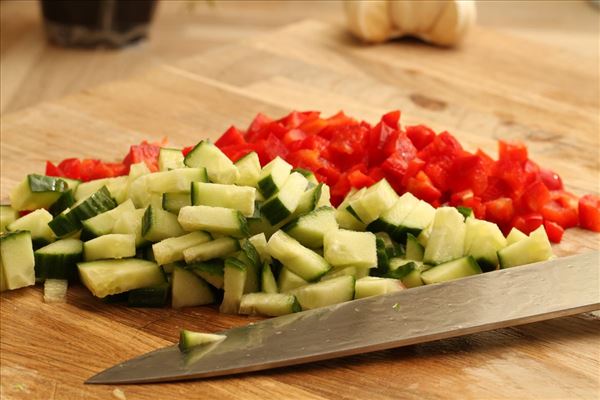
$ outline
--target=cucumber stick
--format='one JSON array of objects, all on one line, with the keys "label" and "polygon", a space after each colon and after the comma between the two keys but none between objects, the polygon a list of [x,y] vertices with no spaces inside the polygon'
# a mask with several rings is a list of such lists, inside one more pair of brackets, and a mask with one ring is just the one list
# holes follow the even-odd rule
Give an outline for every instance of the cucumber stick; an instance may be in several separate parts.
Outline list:
[{"label": "cucumber stick", "polygon": [[237,185],[241,186],[245,186],[256,187],[258,183],[259,177],[261,172],[261,168],[258,156],[256,152],[251,152],[236,161],[235,165],[239,171],[239,175],[235,183]]},{"label": "cucumber stick", "polygon": [[160,265],[170,264],[184,259],[184,250],[192,247],[212,240],[212,237],[207,233],[202,231],[198,231],[182,235],[182,236],[166,238],[159,242],[152,245],[153,254],[157,263]]},{"label": "cucumber stick", "polygon": [[6,232],[0,236],[0,291],[17,289],[23,287],[35,284],[34,255],[30,232],[26,231]]},{"label": "cucumber stick", "polygon": [[291,165],[279,157],[277,157],[263,167],[258,178],[257,187],[261,194],[266,198],[270,197],[277,192],[278,192],[290,175],[292,169]]},{"label": "cucumber stick", "polygon": [[159,149],[158,166],[160,171],[166,171],[174,169],[184,168],[184,157],[180,149],[168,148],[163,147]]},{"label": "cucumber stick", "polygon": [[179,344],[178,344],[180,351],[184,352],[190,350],[195,347],[204,345],[217,343],[222,341],[226,339],[225,335],[205,333],[201,332],[196,332],[188,330],[181,330],[180,335]]},{"label": "cucumber stick", "polygon": [[222,207],[202,206],[188,206],[181,209],[177,219],[183,229],[187,231],[205,230],[211,233],[218,233],[240,238],[248,235],[248,226],[246,218],[237,210]]},{"label": "cucumber stick", "polygon": [[278,192],[264,202],[261,208],[261,214],[273,225],[275,225],[291,215],[295,211],[298,206],[301,196],[304,192],[308,184],[307,179],[299,173],[295,172],[290,174]]},{"label": "cucumber stick", "polygon": [[279,316],[301,311],[301,308],[295,296],[291,294],[269,293],[249,293],[243,295],[241,299],[239,311],[240,314],[251,315]]},{"label": "cucumber stick", "polygon": [[313,281],[318,279],[330,269],[330,266],[325,259],[310,249],[303,246],[297,241],[281,230],[271,236],[268,242],[269,255],[278,260],[288,269],[307,281]]},{"label": "cucumber stick", "polygon": [[210,304],[215,301],[215,297],[211,288],[202,278],[190,271],[179,267],[175,267],[173,272],[172,283],[172,308],[178,308],[187,307]]},{"label": "cucumber stick", "polygon": [[361,268],[376,268],[378,261],[377,257],[376,238],[374,234],[370,232],[358,232],[340,229],[327,231],[324,237],[324,256],[326,261],[335,267],[342,267],[353,266]]},{"label": "cucumber stick", "polygon": [[430,284],[444,282],[465,277],[468,276],[482,273],[481,269],[475,260],[470,255],[462,258],[457,259],[444,263],[440,264],[421,273],[421,278],[425,284]]},{"label": "cucumber stick", "polygon": [[62,239],[52,243],[35,251],[34,255],[35,261],[35,272],[36,278],[42,281],[47,279],[70,280],[74,280],[77,276],[77,263],[82,260],[83,250],[83,242],[77,239]]},{"label": "cucumber stick", "polygon": [[463,257],[466,228],[463,216],[453,207],[440,207],[435,211],[435,215],[432,224],[432,230],[425,248],[423,260],[428,264],[439,264]]},{"label": "cucumber stick", "polygon": [[384,178],[377,183],[368,188],[360,197],[350,201],[349,205],[355,213],[359,220],[365,224],[369,224],[378,218],[395,204],[398,199],[398,196],[394,190]]},{"label": "cucumber stick", "polygon": [[354,298],[357,299],[390,293],[402,290],[405,288],[402,282],[396,279],[376,277],[367,276],[356,280],[355,287],[355,293]]},{"label": "cucumber stick", "polygon": [[0,233],[6,232],[6,227],[20,217],[17,211],[13,209],[10,205],[0,205]]},{"label": "cucumber stick", "polygon": [[303,310],[313,309],[352,300],[355,292],[355,280],[353,276],[347,275],[324,281],[303,286],[288,293],[294,294]]},{"label": "cucumber stick", "polygon": [[501,268],[507,268],[548,260],[553,256],[552,249],[543,225],[534,231],[526,238],[520,240],[498,251],[498,257]]},{"label": "cucumber stick", "polygon": [[55,240],[55,236],[52,230],[48,225],[48,224],[53,218],[51,214],[45,209],[38,209],[18,219],[7,226],[7,231],[13,231],[26,230],[30,232],[32,241],[34,248],[42,247],[49,243],[53,242]]},{"label": "cucumber stick", "polygon": [[243,215],[248,217],[253,215],[255,210],[256,189],[252,187],[218,184],[213,183],[193,182],[191,188],[191,201],[194,206],[200,205],[220,207],[228,208],[240,211]]},{"label": "cucumber stick", "polygon": [[169,212],[149,205],[145,212],[142,221],[142,228],[141,232],[144,239],[153,242],[158,242],[167,238],[180,236],[184,234],[185,232],[180,225],[176,216]]},{"label": "cucumber stick", "polygon": [[35,174],[30,174],[18,185],[16,186],[10,194],[11,207],[17,211],[30,210],[35,210],[41,208],[47,208],[53,204],[68,188],[67,182],[59,178],[51,177]]},{"label": "cucumber stick", "polygon": [[215,183],[232,184],[236,182],[239,177],[239,172],[237,168],[229,158],[217,147],[208,141],[201,141],[188,153],[184,160],[184,164],[189,167],[195,168],[202,167],[206,169],[210,181]]},{"label": "cucumber stick", "polygon": [[136,255],[135,239],[135,235],[131,234],[107,234],[88,241],[83,244],[84,259],[87,261],[91,261],[103,259],[116,259],[132,257]]}]

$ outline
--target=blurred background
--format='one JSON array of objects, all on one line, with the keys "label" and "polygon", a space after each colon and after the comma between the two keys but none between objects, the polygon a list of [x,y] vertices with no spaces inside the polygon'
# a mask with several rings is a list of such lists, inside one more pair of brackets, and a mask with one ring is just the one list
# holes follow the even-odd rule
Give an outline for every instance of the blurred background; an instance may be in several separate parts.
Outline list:
[{"label": "blurred background", "polygon": [[[133,8],[123,11],[126,20],[136,22],[130,26],[126,23],[112,28],[130,33],[125,39],[134,42],[117,50],[105,48],[83,49],[64,47],[49,43],[43,23],[42,3],[35,0],[0,0],[0,52],[1,90],[0,113],[3,114],[91,87],[111,80],[122,79],[161,63],[171,62],[200,53],[210,48],[258,34],[307,18],[316,19],[339,25],[346,25],[342,2],[336,1],[279,1],[183,0],[124,0]],[[476,2],[478,24],[535,41],[548,43],[566,51],[583,53],[598,59],[600,50],[600,13],[592,1],[580,0],[558,1],[500,1],[486,0]],[[46,0],[44,12],[48,18],[61,19],[68,23],[71,16],[50,0]],[[76,39],[78,35],[66,37],[60,26],[52,31],[56,41]],[[78,6],[86,8],[86,0],[79,0]],[[146,32],[148,26],[148,39],[138,41]],[[122,0],[111,0],[112,7]]]}]

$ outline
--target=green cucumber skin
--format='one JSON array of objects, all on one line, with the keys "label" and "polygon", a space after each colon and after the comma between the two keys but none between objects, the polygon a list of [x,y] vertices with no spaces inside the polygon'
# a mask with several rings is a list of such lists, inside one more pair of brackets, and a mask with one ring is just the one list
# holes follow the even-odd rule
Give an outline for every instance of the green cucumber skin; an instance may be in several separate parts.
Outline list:
[{"label": "green cucumber skin", "polygon": [[261,193],[265,198],[269,198],[270,197],[277,192],[279,188],[277,186],[273,180],[270,175],[258,181],[258,188]]},{"label": "green cucumber skin", "polygon": [[78,280],[78,276],[77,263],[82,261],[82,253],[76,254],[41,254],[37,252],[34,252],[35,264],[35,271],[36,279],[43,281],[47,279],[63,279],[68,280],[71,282]]},{"label": "green cucumber skin", "polygon": [[380,238],[376,238],[377,260],[377,267],[374,272],[377,275],[382,275],[386,274],[389,270],[389,257],[388,252],[385,246],[385,242]]},{"label": "green cucumber skin", "polygon": [[80,229],[81,224],[70,212],[65,214],[60,214],[48,223],[49,226],[58,238],[62,238],[74,233]]},{"label": "green cucumber skin", "polygon": [[33,193],[50,192],[65,192],[68,188],[67,182],[62,179],[55,177],[51,177],[43,175],[35,174],[30,174],[27,178],[30,191]]},{"label": "green cucumber skin", "polygon": [[141,233],[144,238],[152,226],[153,220],[153,207],[149,205],[143,215],[142,220],[142,228]]},{"label": "green cucumber skin", "polygon": [[282,221],[286,218],[291,215],[291,213],[280,200],[278,197],[274,197],[263,204],[261,208],[261,214],[268,220],[271,225],[275,225]]},{"label": "green cucumber skin", "polygon": [[145,288],[135,289],[128,292],[127,301],[127,305],[130,307],[139,307],[158,308],[163,307],[168,304],[170,289],[170,284],[166,282],[162,284]]},{"label": "green cucumber skin", "polygon": [[52,204],[49,208],[49,212],[54,216],[58,215],[66,209],[72,206],[75,202],[75,200],[72,189],[68,189],[67,191],[63,192],[56,202]]},{"label": "green cucumber skin", "polygon": [[72,214],[79,223],[84,220],[88,219],[99,214],[110,210],[116,207],[117,205],[116,201],[112,198],[110,193],[106,186],[104,186],[99,190],[87,199],[69,212],[69,214]]}]

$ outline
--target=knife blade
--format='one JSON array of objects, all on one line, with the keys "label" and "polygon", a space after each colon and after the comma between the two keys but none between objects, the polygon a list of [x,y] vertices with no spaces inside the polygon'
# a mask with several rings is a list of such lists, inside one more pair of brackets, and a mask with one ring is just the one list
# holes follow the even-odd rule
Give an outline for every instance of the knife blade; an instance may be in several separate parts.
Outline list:
[{"label": "knife blade", "polygon": [[182,354],[176,345],[163,348],[119,364],[92,377],[85,383],[98,384],[120,384],[162,382],[211,377],[299,364],[410,345],[581,313],[600,309],[600,251],[560,259],[487,273],[439,284],[423,286],[390,294],[362,299],[266,320],[221,332],[227,338],[220,343],[202,346]]}]

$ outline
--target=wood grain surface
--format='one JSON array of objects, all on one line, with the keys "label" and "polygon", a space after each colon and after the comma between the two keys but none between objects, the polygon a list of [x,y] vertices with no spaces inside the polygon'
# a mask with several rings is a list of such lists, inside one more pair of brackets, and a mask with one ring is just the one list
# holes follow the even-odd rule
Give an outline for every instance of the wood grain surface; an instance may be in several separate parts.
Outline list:
[{"label": "wood grain surface", "polygon": [[[2,117],[0,190],[2,198],[26,173],[43,171],[44,160],[76,156],[115,159],[124,154],[131,143],[168,136],[172,145],[189,145],[205,137],[215,138],[231,124],[246,126],[258,111],[279,117],[293,109],[318,109],[329,115],[341,109],[354,116],[373,121],[387,110],[401,108],[403,123],[425,122],[438,130],[448,129],[471,149],[479,147],[494,154],[498,138],[527,140],[531,158],[560,172],[569,191],[599,193],[599,80],[597,59],[481,28],[458,50],[439,50],[408,39],[370,48],[358,44],[342,30],[320,22],[306,21],[272,33],[223,47],[184,61],[164,66],[125,81],[116,82]],[[119,387],[129,399],[170,398],[227,398],[370,399],[387,398],[446,399],[597,398],[600,390],[600,319],[582,315],[404,348],[260,373],[183,383]],[[214,308],[202,307],[177,311],[132,309],[101,303],[80,287],[70,289],[67,304],[43,304],[40,288],[28,288],[1,295],[0,358],[1,397],[8,399],[110,399],[115,386],[86,386],[81,383],[94,373],[123,360],[177,341],[179,328],[213,331],[248,323],[252,319],[218,314]],[[600,248],[600,235],[572,228],[554,252],[564,255]]]}]

